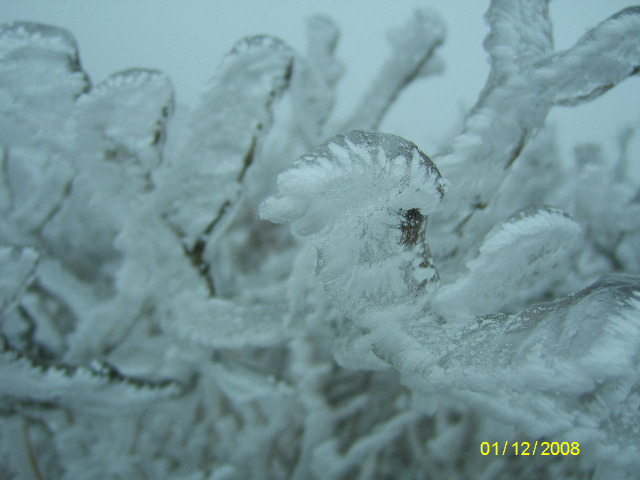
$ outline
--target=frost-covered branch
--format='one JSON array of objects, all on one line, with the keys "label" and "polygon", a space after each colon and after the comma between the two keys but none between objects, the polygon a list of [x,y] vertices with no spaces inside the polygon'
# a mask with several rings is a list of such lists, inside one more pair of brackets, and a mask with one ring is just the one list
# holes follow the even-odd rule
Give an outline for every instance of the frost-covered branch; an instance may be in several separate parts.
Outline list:
[{"label": "frost-covered branch", "polygon": [[389,32],[388,38],[393,50],[390,59],[386,61],[378,75],[349,119],[340,129],[344,131],[356,128],[363,129],[377,129],[385,114],[402,90],[418,77],[438,73],[443,69],[442,61],[435,53],[436,49],[444,42],[446,32],[443,21],[435,12],[424,10],[416,10],[412,19],[405,25]]},{"label": "frost-covered branch", "polygon": [[[596,98],[628,77],[637,73],[640,61],[637,39],[640,34],[640,13],[637,8],[628,8],[604,21],[579,39],[573,47],[561,52],[551,51],[551,27],[548,17],[546,1],[527,1],[511,2],[493,1],[487,16],[492,29],[485,43],[492,59],[491,74],[476,104],[466,119],[464,128],[448,150],[433,159],[452,185],[442,208],[433,217],[434,239],[433,246],[434,254],[439,257],[453,256],[460,259],[461,252],[472,252],[495,219],[487,207],[532,135],[540,129],[551,107],[555,105],[573,105]],[[462,268],[459,263],[450,262],[445,270]]]},{"label": "frost-covered branch", "polygon": [[0,338],[1,345],[0,358],[0,398],[4,409],[11,409],[15,403],[69,406],[100,410],[126,407],[132,404],[143,403],[179,394],[184,388],[179,383],[171,381],[153,382],[126,376],[108,364],[96,362],[87,367],[77,367],[61,364],[48,364],[29,357],[9,347],[4,339]]}]

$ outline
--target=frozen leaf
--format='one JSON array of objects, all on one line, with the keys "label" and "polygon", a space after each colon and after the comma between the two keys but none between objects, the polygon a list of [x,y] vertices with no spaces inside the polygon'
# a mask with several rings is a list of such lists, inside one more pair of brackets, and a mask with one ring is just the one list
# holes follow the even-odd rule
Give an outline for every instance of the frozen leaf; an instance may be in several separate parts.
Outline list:
[{"label": "frozen leaf", "polygon": [[55,27],[29,22],[17,22],[0,26],[0,99],[0,110],[5,122],[0,137],[0,143],[5,144],[21,145],[47,141],[60,136],[60,128],[73,107],[75,99],[90,87],[89,79],[80,67],[76,42],[69,32]]},{"label": "frozen leaf", "polygon": [[114,74],[85,94],[78,98],[74,119],[77,125],[78,148],[104,155],[103,159],[109,161],[139,163],[138,167],[145,171],[157,166],[160,160],[160,153],[166,133],[166,123],[174,109],[174,96],[172,84],[166,76],[159,71],[139,69],[132,69]]},{"label": "frozen leaf", "polygon": [[173,88],[167,77],[157,71],[137,69],[114,74],[87,93],[80,96],[68,125],[75,131],[75,141],[70,147],[68,156],[73,160],[76,174],[63,203],[43,229],[42,238],[50,251],[64,260],[67,266],[81,277],[94,279],[100,282],[111,281],[107,266],[118,257],[113,245],[116,235],[123,227],[129,214],[142,204],[144,195],[154,188],[151,172],[161,161],[166,124],[173,109]]},{"label": "frozen leaf", "polygon": [[199,238],[210,233],[215,223],[229,206],[238,198],[241,183],[246,172],[253,162],[259,142],[271,125],[273,103],[289,85],[294,55],[292,50],[279,39],[266,36],[247,37],[238,42],[224,59],[206,92],[201,96],[201,105],[193,114],[190,133],[178,158],[166,173],[165,193],[167,197],[166,218],[184,238],[189,249],[194,249]]},{"label": "frozen leaf", "polygon": [[444,194],[444,183],[432,162],[412,143],[393,135],[364,131],[354,131],[335,136],[295,162],[291,168],[278,177],[279,194],[266,200],[261,207],[261,217],[278,223],[289,222],[294,235],[310,238],[318,250],[317,274],[337,307],[352,316],[375,306],[414,301],[423,289],[437,280],[437,273],[433,265],[424,239],[427,215],[436,207]]},{"label": "frozen leaf", "polygon": [[554,283],[563,279],[568,269],[569,254],[578,248],[581,234],[581,228],[563,212],[553,208],[532,206],[515,213],[503,223],[496,226],[489,232],[480,248],[478,257],[467,263],[468,273],[460,277],[455,283],[441,287],[434,302],[438,310],[453,318],[456,312],[469,316],[486,314],[512,308],[517,305],[524,305],[548,291]]},{"label": "frozen leaf", "polygon": [[[636,478],[640,447],[638,351],[640,344],[640,287],[638,278],[611,276],[570,296],[602,272],[625,272],[638,262],[638,194],[629,163],[611,167],[596,148],[581,149],[580,173],[566,170],[551,137],[528,147],[552,105],[570,105],[596,97],[638,69],[637,7],[626,10],[599,25],[566,52],[553,52],[546,0],[493,0],[487,18],[491,31],[485,42],[492,73],[460,134],[436,159],[449,184],[417,146],[397,136],[361,130],[345,132],[322,144],[339,122],[331,118],[341,66],[335,55],[339,31],[328,17],[314,17],[308,22],[306,58],[270,36],[246,37],[226,56],[193,115],[181,111],[168,122],[174,96],[168,78],[153,70],[135,69],[117,73],[93,89],[79,66],[75,42],[64,30],[23,23],[0,27],[0,247],[0,477],[90,478],[261,479],[352,478],[414,478],[424,472],[438,478],[578,478],[605,475]],[[350,120],[357,127],[378,125],[392,102],[409,83],[443,68],[436,52],[445,35],[440,19],[422,10],[390,36],[393,53]],[[581,455],[522,463],[512,456],[493,458],[469,454],[482,442],[498,438],[542,439],[580,441]],[[558,205],[585,223],[584,244],[577,224],[559,210],[530,204]],[[259,204],[264,217],[288,226],[256,219]]]}]

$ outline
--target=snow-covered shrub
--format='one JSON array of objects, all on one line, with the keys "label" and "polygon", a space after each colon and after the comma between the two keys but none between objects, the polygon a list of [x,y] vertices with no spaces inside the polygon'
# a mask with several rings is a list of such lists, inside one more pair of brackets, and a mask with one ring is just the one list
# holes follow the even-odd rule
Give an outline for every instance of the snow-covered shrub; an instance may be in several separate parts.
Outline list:
[{"label": "snow-covered shrub", "polygon": [[[409,140],[376,131],[387,109],[407,84],[443,69],[436,51],[446,35],[442,20],[432,11],[419,11],[390,37],[394,52],[348,120],[332,118],[335,90],[343,68],[334,55],[339,31],[328,17],[310,18],[306,56],[269,35],[241,39],[223,60],[194,112],[174,114],[173,87],[162,72],[137,69],[117,73],[95,87],[81,68],[74,38],[56,27],[21,22],[0,27],[0,348],[0,477],[47,479],[263,479],[625,478],[640,470],[640,279],[640,226],[638,186],[627,176],[632,160],[624,156],[612,172],[595,145],[577,147],[575,172],[560,158],[544,118],[554,105],[574,105],[597,97],[640,70],[640,7],[626,9],[597,25],[566,51],[554,51],[546,0],[494,0],[486,16],[492,30],[484,43],[492,61],[489,79],[454,142],[430,158]],[[545,441],[571,444],[568,455],[534,456],[482,454],[481,444]]]}]

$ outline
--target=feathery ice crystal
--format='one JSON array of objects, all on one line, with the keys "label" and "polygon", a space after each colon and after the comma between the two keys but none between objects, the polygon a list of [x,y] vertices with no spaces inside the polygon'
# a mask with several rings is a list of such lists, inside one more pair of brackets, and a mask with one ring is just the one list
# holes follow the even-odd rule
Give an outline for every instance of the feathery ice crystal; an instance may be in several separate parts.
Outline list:
[{"label": "feathery ice crystal", "polygon": [[[640,197],[625,157],[611,170],[596,145],[577,147],[575,168],[560,159],[544,117],[554,105],[574,105],[594,99],[640,70],[640,7],[627,8],[596,26],[565,51],[554,51],[547,0],[493,0],[487,14],[490,32],[485,42],[492,66],[488,81],[454,141],[430,158],[409,140],[376,131],[386,111],[405,85],[443,69],[436,52],[446,36],[443,22],[433,11],[418,11],[390,40],[394,51],[353,113],[343,122],[332,117],[336,86],[344,67],[334,55],[339,32],[330,18],[310,18],[306,56],[270,35],[241,39],[224,59],[193,112],[175,114],[172,84],[163,73],[139,68],[117,73],[94,87],[81,66],[73,36],[57,27],[21,22],[0,26],[0,478],[73,479],[171,478],[188,480],[263,479],[628,478],[640,470]],[[482,456],[480,443],[546,440],[574,444],[568,456]]]}]

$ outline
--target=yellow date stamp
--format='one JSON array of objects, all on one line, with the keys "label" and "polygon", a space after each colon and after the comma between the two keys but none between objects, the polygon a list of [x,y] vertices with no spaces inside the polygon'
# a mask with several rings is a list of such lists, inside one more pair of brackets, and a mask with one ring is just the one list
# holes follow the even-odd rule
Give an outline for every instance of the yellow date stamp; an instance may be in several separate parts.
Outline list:
[{"label": "yellow date stamp", "polygon": [[519,456],[576,456],[580,454],[580,447],[579,442],[557,442],[541,441],[529,442],[525,441],[517,442],[491,442],[482,442],[480,445],[480,451],[483,456],[493,455],[498,456],[512,454]]}]

